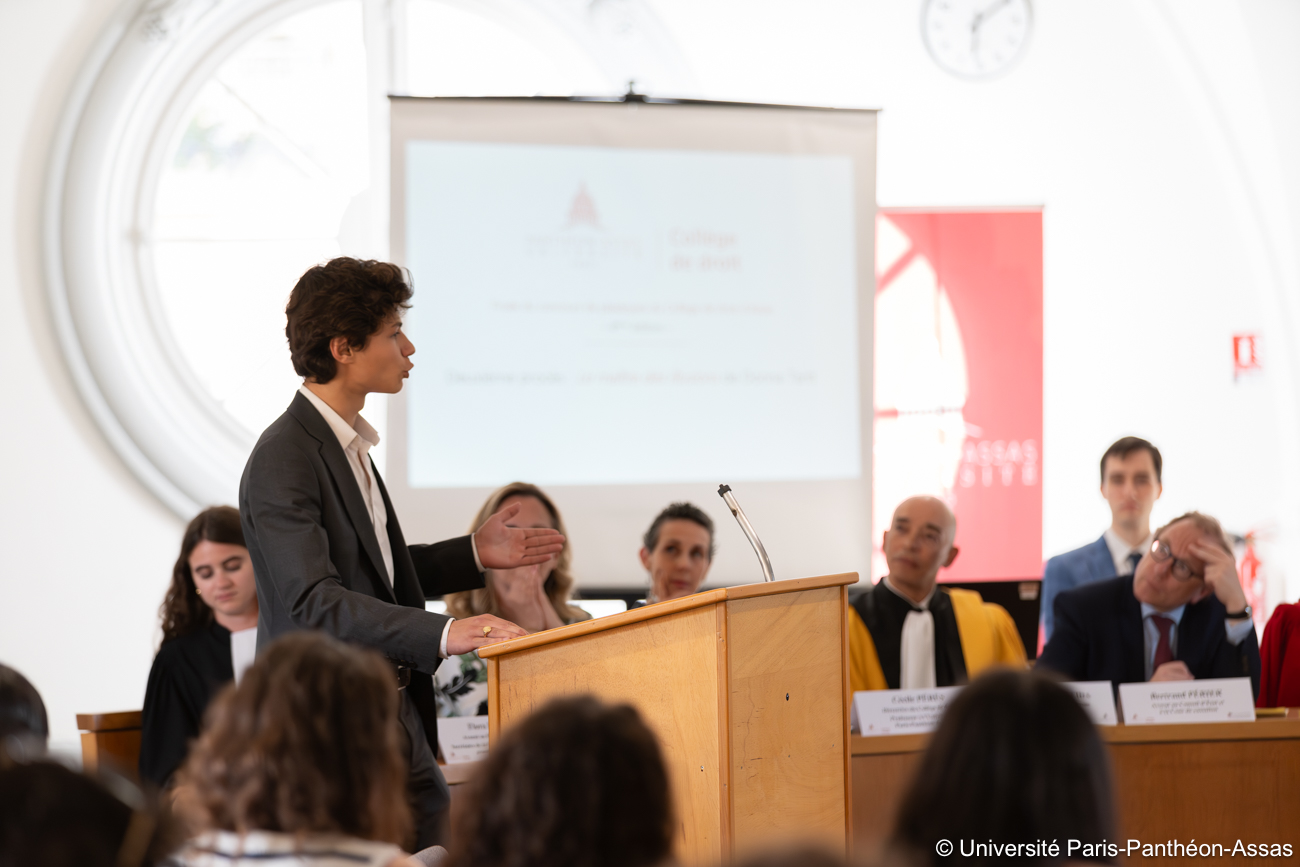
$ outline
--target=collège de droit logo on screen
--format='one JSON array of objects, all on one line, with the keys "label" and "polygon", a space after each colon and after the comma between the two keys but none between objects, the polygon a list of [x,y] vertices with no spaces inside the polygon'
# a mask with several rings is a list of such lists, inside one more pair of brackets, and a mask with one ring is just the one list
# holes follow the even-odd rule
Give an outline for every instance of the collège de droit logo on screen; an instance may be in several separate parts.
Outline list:
[{"label": "coll\u00e8ge de droit logo on screen", "polygon": [[604,221],[597,200],[585,182],[580,182],[568,200],[557,209],[560,231],[531,234],[526,239],[526,253],[529,258],[572,267],[584,268],[615,260],[624,262],[642,258],[645,247],[642,239],[634,235],[612,233],[608,224]]}]

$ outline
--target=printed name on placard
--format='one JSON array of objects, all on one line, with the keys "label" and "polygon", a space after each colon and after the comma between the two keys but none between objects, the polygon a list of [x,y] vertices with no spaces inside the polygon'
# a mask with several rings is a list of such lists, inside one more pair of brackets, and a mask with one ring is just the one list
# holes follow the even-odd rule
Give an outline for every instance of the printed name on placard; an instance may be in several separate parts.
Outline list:
[{"label": "printed name on placard", "polygon": [[1222,721],[1252,721],[1256,718],[1250,678],[1227,678],[1190,681],[1133,683],[1121,684],[1119,689],[1125,724],[1133,725]]}]

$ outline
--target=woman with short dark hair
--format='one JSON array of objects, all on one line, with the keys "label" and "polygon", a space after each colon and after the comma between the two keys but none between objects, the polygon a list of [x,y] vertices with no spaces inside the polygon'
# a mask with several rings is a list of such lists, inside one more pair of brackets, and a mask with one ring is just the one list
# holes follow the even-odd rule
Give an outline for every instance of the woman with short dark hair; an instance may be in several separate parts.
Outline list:
[{"label": "woman with short dark hair", "polygon": [[216,692],[229,681],[238,680],[255,655],[258,611],[254,572],[245,544],[238,509],[219,505],[202,511],[187,526],[160,614],[163,639],[150,672],[143,709],[139,772],[142,779],[164,787],[184,760],[191,741],[198,736],[204,712]]},{"label": "woman with short dark hair", "polygon": [[183,867],[255,865],[262,867],[404,867],[411,864],[399,847],[411,836],[413,824],[406,786],[406,763],[393,670],[377,653],[348,645],[319,632],[289,633],[268,646],[238,685],[226,689],[213,703],[206,728],[177,777],[192,799],[198,823],[206,829],[174,858]]},{"label": "woman with short dark hair", "polygon": [[657,740],[635,709],[627,705],[607,705],[590,696],[554,699],[508,731],[493,748],[464,796],[453,803],[453,842],[448,867],[651,867],[665,863],[671,855],[674,822],[669,783]]},{"label": "woman with short dark hair", "polygon": [[[1021,859],[1024,863],[1051,863],[1065,860],[1068,839],[1094,844],[1117,842],[1109,761],[1094,724],[1073,696],[1051,677],[1039,672],[1001,669],[982,676],[951,700],[932,738],[900,807],[891,844],[894,856],[913,864],[940,865],[955,859],[965,863],[1001,863],[1009,859],[980,853],[962,856],[961,843],[1057,843],[1060,851]],[[1071,852],[1070,859],[1113,863],[1113,857],[1087,855]],[[942,839],[953,844],[950,857],[941,857],[935,849]]]}]

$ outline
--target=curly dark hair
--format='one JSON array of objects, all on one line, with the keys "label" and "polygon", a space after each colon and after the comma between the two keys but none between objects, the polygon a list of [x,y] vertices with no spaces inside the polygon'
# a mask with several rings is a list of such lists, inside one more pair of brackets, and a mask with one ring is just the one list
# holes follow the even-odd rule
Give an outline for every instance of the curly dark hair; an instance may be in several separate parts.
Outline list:
[{"label": "curly dark hair", "polygon": [[337,365],[330,348],[331,340],[342,336],[353,349],[364,349],[371,335],[380,329],[391,314],[408,308],[413,293],[407,273],[397,265],[378,261],[339,257],[307,270],[292,290],[286,310],[286,331],[293,365],[297,374],[316,383],[327,383],[336,376]]},{"label": "curly dark hair", "polygon": [[[1006,843],[1074,839],[1088,841],[1116,840],[1116,830],[1109,759],[1095,726],[1074,697],[1047,673],[1001,669],[985,674],[966,687],[947,707],[900,804],[891,846],[904,863],[940,867],[950,860],[935,854],[937,840],[987,839]],[[999,858],[966,859],[965,864],[1000,863]],[[1113,859],[1084,857],[1085,861]]]},{"label": "curly dark hair", "polygon": [[345,644],[321,632],[299,631],[276,640],[261,653],[237,686],[228,685],[208,709],[204,730],[177,778],[195,792],[205,827],[242,833],[255,830],[289,833],[331,832],[408,846],[413,822],[406,792],[406,766],[401,749],[397,684],[391,667],[375,652]]},{"label": "curly dark hair", "polygon": [[554,699],[508,731],[494,747],[462,797],[453,802],[451,867],[648,867],[664,862],[672,852],[673,817],[668,779],[657,740],[635,709],[627,705],[607,705],[588,695]]},{"label": "curly dark hair", "polygon": [[159,611],[164,643],[205,627],[213,622],[213,611],[197,594],[188,559],[200,541],[246,546],[238,510],[229,506],[216,506],[206,509],[193,518],[185,530],[179,555],[173,567],[172,580]]}]

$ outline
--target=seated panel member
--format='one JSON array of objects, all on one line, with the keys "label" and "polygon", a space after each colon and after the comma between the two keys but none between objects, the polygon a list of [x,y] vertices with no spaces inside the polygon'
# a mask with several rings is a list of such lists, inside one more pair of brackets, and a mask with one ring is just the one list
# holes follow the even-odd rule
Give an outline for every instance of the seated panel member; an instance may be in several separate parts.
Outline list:
[{"label": "seated panel member", "polygon": [[1281,603],[1277,606],[1264,629],[1261,651],[1261,688],[1257,703],[1257,707],[1300,707],[1300,604]]},{"label": "seated panel member", "polygon": [[139,771],[141,779],[165,787],[187,755],[191,742],[198,737],[206,709],[219,690],[231,680],[238,681],[255,656],[259,608],[251,559],[247,550],[238,509],[215,505],[198,514],[186,528],[169,587],[160,610],[163,639],[149,675],[143,706]]},{"label": "seated panel member", "polygon": [[964,683],[992,665],[1007,665],[1023,669],[1027,663],[1025,649],[1010,615],[999,605],[984,602],[978,592],[937,586],[938,569],[951,565],[960,551],[954,544],[956,522],[951,510],[937,497],[912,497],[898,506],[882,542],[890,573],[873,587],[858,587],[850,590],[850,678],[852,691],[943,687]]},{"label": "seated panel member", "polygon": [[1122,576],[1069,591],[1057,597],[1055,605],[1056,628],[1037,663],[1077,681],[1109,680],[1114,683],[1250,676],[1255,694],[1259,694],[1260,656],[1251,613],[1238,579],[1235,560],[1217,520],[1193,511],[1173,520],[1156,532],[1152,547],[1139,563],[1134,576]]},{"label": "seated panel member", "polygon": [[[552,529],[567,537],[560,552],[544,562],[507,570],[487,569],[483,588],[446,594],[443,598],[450,617],[465,618],[486,614],[498,616],[532,633],[591,619],[587,611],[569,604],[575,581],[570,569],[572,553],[561,514],[552,499],[535,485],[515,481],[490,495],[473,520],[470,532],[475,533],[497,512],[518,504],[519,510],[505,525],[511,527]],[[439,717],[484,716],[488,714],[487,670],[485,662],[474,651],[457,656],[437,670],[434,681]]]},{"label": "seated panel member", "polygon": [[641,563],[648,573],[650,586],[645,603],[635,603],[631,608],[691,595],[698,592],[706,577],[716,550],[713,520],[702,510],[688,501],[671,504],[658,514],[643,537],[643,546],[639,552]]},{"label": "seated panel member", "polygon": [[1133,574],[1136,564],[1151,545],[1150,516],[1156,500],[1161,496],[1162,457],[1158,449],[1145,439],[1127,435],[1111,445],[1101,458],[1101,491],[1112,511],[1112,525],[1095,541],[1085,546],[1050,558],[1045,566],[1042,584],[1041,619],[1044,637],[1050,639],[1054,626],[1053,603],[1057,594],[1076,587],[1117,576]]}]

